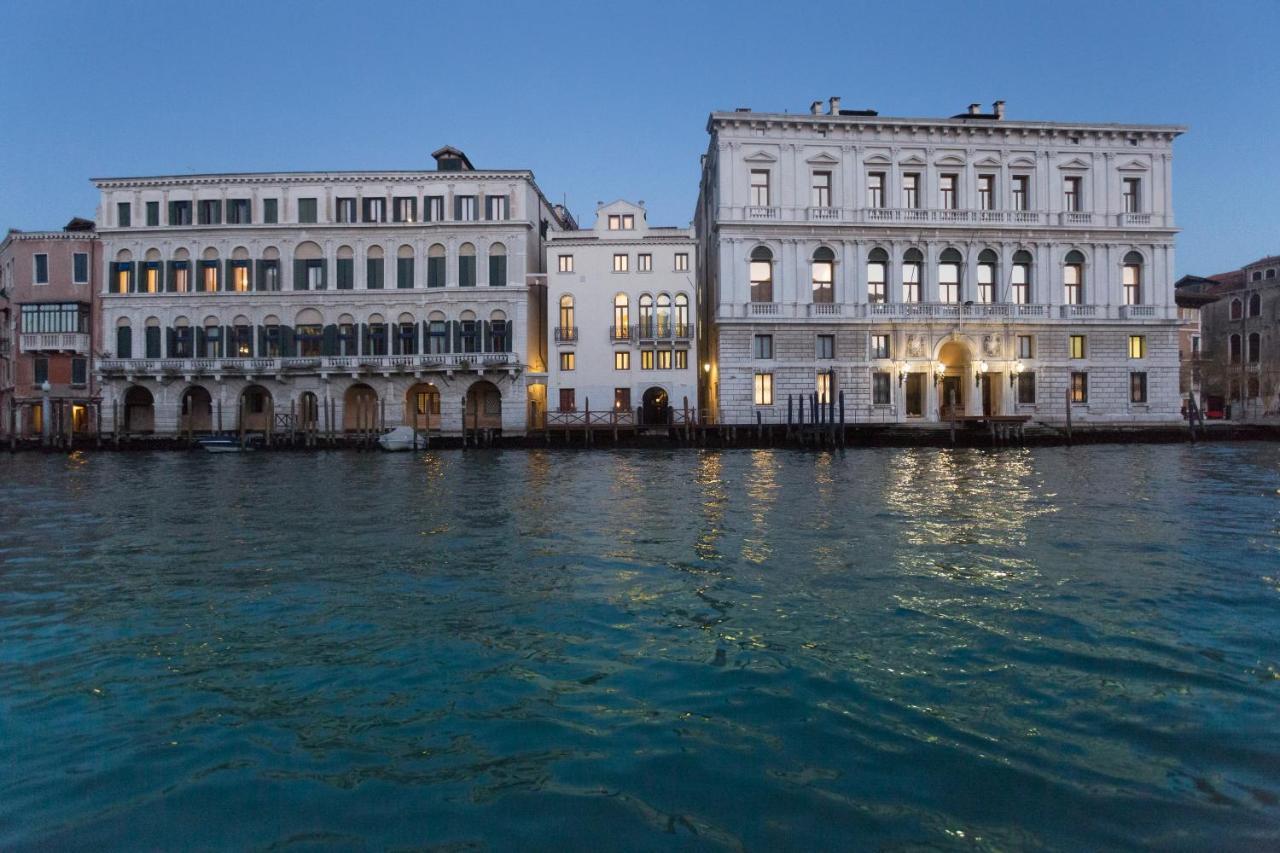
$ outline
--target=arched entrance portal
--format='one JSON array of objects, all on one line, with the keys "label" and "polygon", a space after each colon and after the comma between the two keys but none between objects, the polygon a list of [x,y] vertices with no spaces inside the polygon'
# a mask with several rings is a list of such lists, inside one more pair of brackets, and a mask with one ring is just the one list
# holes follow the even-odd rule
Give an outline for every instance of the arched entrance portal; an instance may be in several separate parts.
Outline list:
[{"label": "arched entrance portal", "polygon": [[440,394],[435,385],[428,383],[417,383],[406,391],[404,424],[421,430],[430,429],[437,429],[441,428],[440,405]]},{"label": "arched entrance portal", "polygon": [[502,429],[501,395],[496,386],[487,381],[482,380],[473,384],[467,392],[465,411],[466,420],[465,425],[467,429]]},{"label": "arched entrance portal", "polygon": [[369,431],[377,429],[381,423],[377,394],[369,385],[358,383],[349,387],[344,394],[343,429],[348,432]]},{"label": "arched entrance portal", "polygon": [[669,413],[669,400],[667,392],[659,387],[651,387],[644,392],[642,399],[642,422],[646,425],[661,425],[668,423]]},{"label": "arched entrance portal", "polygon": [[194,385],[185,391],[181,399],[179,415],[179,432],[208,432],[213,430],[213,406],[210,393],[202,386]]},{"label": "arched entrance portal", "polygon": [[957,417],[963,416],[966,410],[965,399],[966,386],[964,380],[968,373],[970,357],[969,350],[961,341],[947,341],[939,350],[938,361],[944,368],[939,385],[939,420],[949,420],[953,415]]},{"label": "arched entrance portal", "polygon": [[126,392],[124,400],[124,431],[136,433],[149,433],[154,431],[154,398],[150,391],[140,386],[133,386]]},{"label": "arched entrance portal", "polygon": [[240,428],[245,431],[266,433],[270,428],[273,417],[273,402],[270,392],[260,385],[250,385],[243,390],[240,401]]}]

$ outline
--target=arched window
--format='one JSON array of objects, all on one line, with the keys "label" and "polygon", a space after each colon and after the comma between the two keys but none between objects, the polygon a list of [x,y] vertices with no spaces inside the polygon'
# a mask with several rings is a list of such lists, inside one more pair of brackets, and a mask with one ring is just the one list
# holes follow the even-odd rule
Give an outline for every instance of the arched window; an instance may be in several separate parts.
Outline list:
[{"label": "arched window", "polygon": [[661,338],[667,338],[671,336],[671,296],[665,292],[658,295],[656,302],[657,306],[657,335]]},{"label": "arched window", "polygon": [[354,256],[354,249],[348,245],[343,245],[338,248],[336,261],[335,276],[335,288],[339,290],[352,290],[354,286],[355,275]]},{"label": "arched window", "polygon": [[444,287],[446,277],[446,255],[444,246],[437,243],[429,247],[427,259],[427,288]]},{"label": "arched window", "polygon": [[415,253],[412,246],[405,244],[399,247],[397,251],[396,278],[396,289],[410,289],[414,288],[415,270]]},{"label": "arched window", "polygon": [[[215,292],[219,290],[219,271],[220,265],[218,251],[212,247],[208,247],[202,252],[199,263],[198,282],[197,289],[202,292]],[[300,248],[315,244],[304,243]]]},{"label": "arched window", "polygon": [[574,300],[572,296],[567,294],[561,296],[559,303],[559,326],[556,333],[556,340],[561,341],[571,341],[576,339],[574,308]]},{"label": "arched window", "polygon": [[616,340],[630,340],[629,308],[629,301],[627,295],[623,293],[615,295],[614,304],[614,319],[611,337]]},{"label": "arched window", "polygon": [[1123,305],[1142,305],[1142,276],[1143,258],[1141,254],[1135,251],[1131,251],[1124,256],[1122,273],[1123,291]]},{"label": "arched window", "polygon": [[122,294],[132,292],[133,288],[133,265],[131,251],[122,248],[117,254],[117,260],[112,263],[111,268],[112,273],[111,292]]},{"label": "arched window", "polygon": [[833,286],[835,254],[829,247],[819,247],[814,253],[811,265],[812,277],[812,302],[816,304],[830,304],[834,302]]},{"label": "arched window", "polygon": [[639,333],[641,338],[650,338],[654,337],[654,326],[653,297],[647,293],[641,295],[638,300],[639,318]]},{"label": "arched window", "polygon": [[881,304],[887,302],[887,273],[889,258],[887,251],[881,248],[873,248],[868,255],[867,272],[868,302],[874,304]]},{"label": "arched window", "polygon": [[1260,342],[1260,334],[1256,332],[1249,334],[1248,341],[1248,362],[1252,364],[1256,364],[1260,362],[1261,351]]},{"label": "arched window", "polygon": [[174,251],[173,258],[169,263],[169,270],[166,282],[166,292],[187,293],[191,291],[191,263],[189,251],[185,248],[179,248]]},{"label": "arched window", "polygon": [[675,298],[675,336],[681,338],[690,337],[689,326],[689,298],[685,293],[679,293]]},{"label": "arched window", "polygon": [[366,250],[366,289],[373,290],[379,290],[384,288],[385,261],[383,247],[375,245]]},{"label": "arched window", "polygon": [[767,247],[758,247],[751,252],[749,269],[750,289],[750,298],[752,303],[768,303],[773,301],[772,254]]},{"label": "arched window", "polygon": [[1243,315],[1243,302],[1238,298],[1232,298],[1230,305],[1230,319],[1235,320],[1241,319]]},{"label": "arched window", "polygon": [[132,330],[128,318],[121,317],[117,322],[115,358],[128,359],[133,357],[132,352]]},{"label": "arched window", "polygon": [[326,267],[323,251],[319,245],[310,241],[299,244],[294,253],[294,273],[293,290],[322,290],[326,288]]},{"label": "arched window", "polygon": [[1242,341],[1240,334],[1232,334],[1229,339],[1230,349],[1230,364],[1240,364],[1242,355],[1241,351]]},{"label": "arched window", "polygon": [[1083,304],[1084,288],[1084,266],[1085,260],[1083,254],[1075,249],[1065,255],[1063,271],[1064,303],[1068,305],[1078,305]]},{"label": "arched window", "polygon": [[459,250],[458,264],[459,276],[459,285],[463,287],[474,287],[476,283],[476,258],[475,247],[469,243],[464,243]]},{"label": "arched window", "polygon": [[489,249],[489,286],[493,287],[506,286],[507,282],[507,260],[505,244],[498,242],[491,245]]},{"label": "arched window", "polygon": [[1258,317],[1261,313],[1261,299],[1259,293],[1252,293],[1249,298],[1249,306],[1248,313],[1250,317]]},{"label": "arched window", "polygon": [[144,259],[139,268],[139,292],[148,293],[159,293],[163,290],[162,275],[163,264],[159,250],[153,248],[146,251]]},{"label": "arched window", "polygon": [[917,303],[921,302],[922,270],[924,258],[922,251],[913,248],[906,251],[903,257],[902,280],[902,302],[907,303]]},{"label": "arched window", "polygon": [[989,248],[980,253],[976,272],[977,278],[977,301],[986,305],[995,301],[995,282],[997,278],[996,272],[998,257],[996,253]]},{"label": "arched window", "polygon": [[961,300],[961,267],[963,259],[959,251],[950,247],[942,252],[939,259],[939,267],[938,280],[940,301],[949,304],[958,304]]},{"label": "arched window", "polygon": [[1010,276],[1012,301],[1016,304],[1027,304],[1031,303],[1032,290],[1031,273],[1033,261],[1031,253],[1025,250],[1014,252]]}]

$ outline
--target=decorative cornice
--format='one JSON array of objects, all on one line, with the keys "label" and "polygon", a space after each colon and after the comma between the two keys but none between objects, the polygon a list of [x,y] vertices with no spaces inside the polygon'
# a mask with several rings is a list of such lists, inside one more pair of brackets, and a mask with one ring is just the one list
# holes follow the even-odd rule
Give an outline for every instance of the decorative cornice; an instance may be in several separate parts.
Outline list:
[{"label": "decorative cornice", "polygon": [[483,171],[461,172],[415,171],[243,173],[101,178],[90,178],[95,186],[100,190],[192,186],[286,184],[341,184],[387,182],[398,183],[433,182],[475,182],[489,180],[526,180],[533,184],[534,178],[531,170],[511,171]]}]

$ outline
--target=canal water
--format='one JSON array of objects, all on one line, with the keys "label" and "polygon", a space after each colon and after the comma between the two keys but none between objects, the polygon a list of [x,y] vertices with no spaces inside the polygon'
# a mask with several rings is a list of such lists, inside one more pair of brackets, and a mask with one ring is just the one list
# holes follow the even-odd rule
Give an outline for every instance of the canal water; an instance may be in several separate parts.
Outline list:
[{"label": "canal water", "polygon": [[423,454],[115,454],[0,457],[0,848],[595,849],[1276,849],[1280,824],[1280,445],[1239,444],[1010,450],[864,449],[822,454],[787,451],[464,451]]}]

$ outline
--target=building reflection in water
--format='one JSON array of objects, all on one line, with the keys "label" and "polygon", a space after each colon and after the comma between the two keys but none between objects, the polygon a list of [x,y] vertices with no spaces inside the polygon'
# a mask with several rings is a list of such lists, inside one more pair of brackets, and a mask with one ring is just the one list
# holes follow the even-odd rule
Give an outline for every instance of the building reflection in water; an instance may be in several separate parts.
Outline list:
[{"label": "building reflection in water", "polygon": [[722,559],[719,543],[723,535],[725,508],[727,497],[723,480],[723,460],[720,452],[703,452],[699,456],[696,468],[696,482],[700,498],[699,505],[702,523],[695,546],[696,555],[702,560],[717,561]]}]

